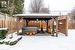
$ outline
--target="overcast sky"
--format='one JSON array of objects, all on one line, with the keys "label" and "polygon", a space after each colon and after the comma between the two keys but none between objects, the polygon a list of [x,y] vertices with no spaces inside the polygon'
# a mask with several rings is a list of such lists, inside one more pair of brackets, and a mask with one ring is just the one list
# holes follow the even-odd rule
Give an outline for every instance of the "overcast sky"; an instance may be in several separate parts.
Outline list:
[{"label": "overcast sky", "polygon": [[[75,5],[75,0],[44,0],[44,5],[45,7],[49,7],[51,11],[71,11]],[[27,11],[29,10],[29,4],[31,0],[25,0],[24,5],[25,3],[24,8],[24,10]]]}]

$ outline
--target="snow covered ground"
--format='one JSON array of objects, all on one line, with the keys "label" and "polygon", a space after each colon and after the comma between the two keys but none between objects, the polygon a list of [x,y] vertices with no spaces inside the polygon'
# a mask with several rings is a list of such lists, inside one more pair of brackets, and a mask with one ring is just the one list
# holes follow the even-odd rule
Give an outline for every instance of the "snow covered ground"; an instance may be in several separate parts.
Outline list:
[{"label": "snow covered ground", "polygon": [[23,36],[23,37],[16,45],[12,46],[6,45],[4,44],[0,45],[0,50],[75,50],[75,30],[68,30],[68,36],[67,37],[62,34],[58,34],[60,35],[58,37],[46,36]]}]

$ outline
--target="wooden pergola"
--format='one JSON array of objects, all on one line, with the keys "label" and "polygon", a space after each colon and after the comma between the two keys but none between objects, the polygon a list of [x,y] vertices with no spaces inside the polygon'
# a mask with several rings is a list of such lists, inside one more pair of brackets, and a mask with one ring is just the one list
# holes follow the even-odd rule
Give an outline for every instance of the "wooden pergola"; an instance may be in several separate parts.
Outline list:
[{"label": "wooden pergola", "polygon": [[[17,17],[17,33],[19,33],[19,31],[18,26],[19,28],[18,21],[19,23],[20,19],[24,19],[26,22],[26,26],[27,26],[29,21],[34,20],[36,21],[39,20],[37,21],[41,20],[40,21],[44,20],[47,24],[47,29],[46,27],[48,33],[48,28],[49,20],[51,20],[53,26],[54,24],[54,20],[56,23],[56,38],[58,35],[58,17],[60,17],[60,15],[56,15],[46,14],[15,14],[17,15],[12,15],[16,17]],[[54,34],[54,32],[51,33]],[[42,32],[42,29],[41,30]]]}]

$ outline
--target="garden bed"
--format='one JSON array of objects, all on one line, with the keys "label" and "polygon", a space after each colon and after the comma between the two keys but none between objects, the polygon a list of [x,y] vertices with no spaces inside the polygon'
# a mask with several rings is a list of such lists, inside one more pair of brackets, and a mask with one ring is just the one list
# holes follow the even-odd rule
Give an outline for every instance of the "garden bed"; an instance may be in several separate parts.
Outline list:
[{"label": "garden bed", "polygon": [[0,28],[0,40],[5,38],[8,31],[8,28]]},{"label": "garden bed", "polygon": [[16,44],[18,41],[22,39],[22,37],[20,36],[15,35],[17,34],[12,35],[14,34],[9,34],[13,36],[12,38],[9,36],[8,35],[5,39],[1,40],[0,39],[0,44],[2,44],[11,45],[11,46]]}]

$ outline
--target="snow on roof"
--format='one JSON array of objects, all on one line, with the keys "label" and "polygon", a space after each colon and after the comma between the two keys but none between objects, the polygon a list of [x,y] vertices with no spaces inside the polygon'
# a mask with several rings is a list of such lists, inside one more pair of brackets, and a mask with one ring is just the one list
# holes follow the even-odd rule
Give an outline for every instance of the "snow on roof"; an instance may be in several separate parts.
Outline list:
[{"label": "snow on roof", "polygon": [[23,14],[16,14],[12,16],[56,16],[67,15],[67,12],[61,12],[55,11],[51,11],[49,14],[41,13],[36,14],[38,13],[31,14],[29,13]]},{"label": "snow on roof", "polygon": [[12,15],[15,16],[60,16],[60,14],[14,14],[16,15]]}]

